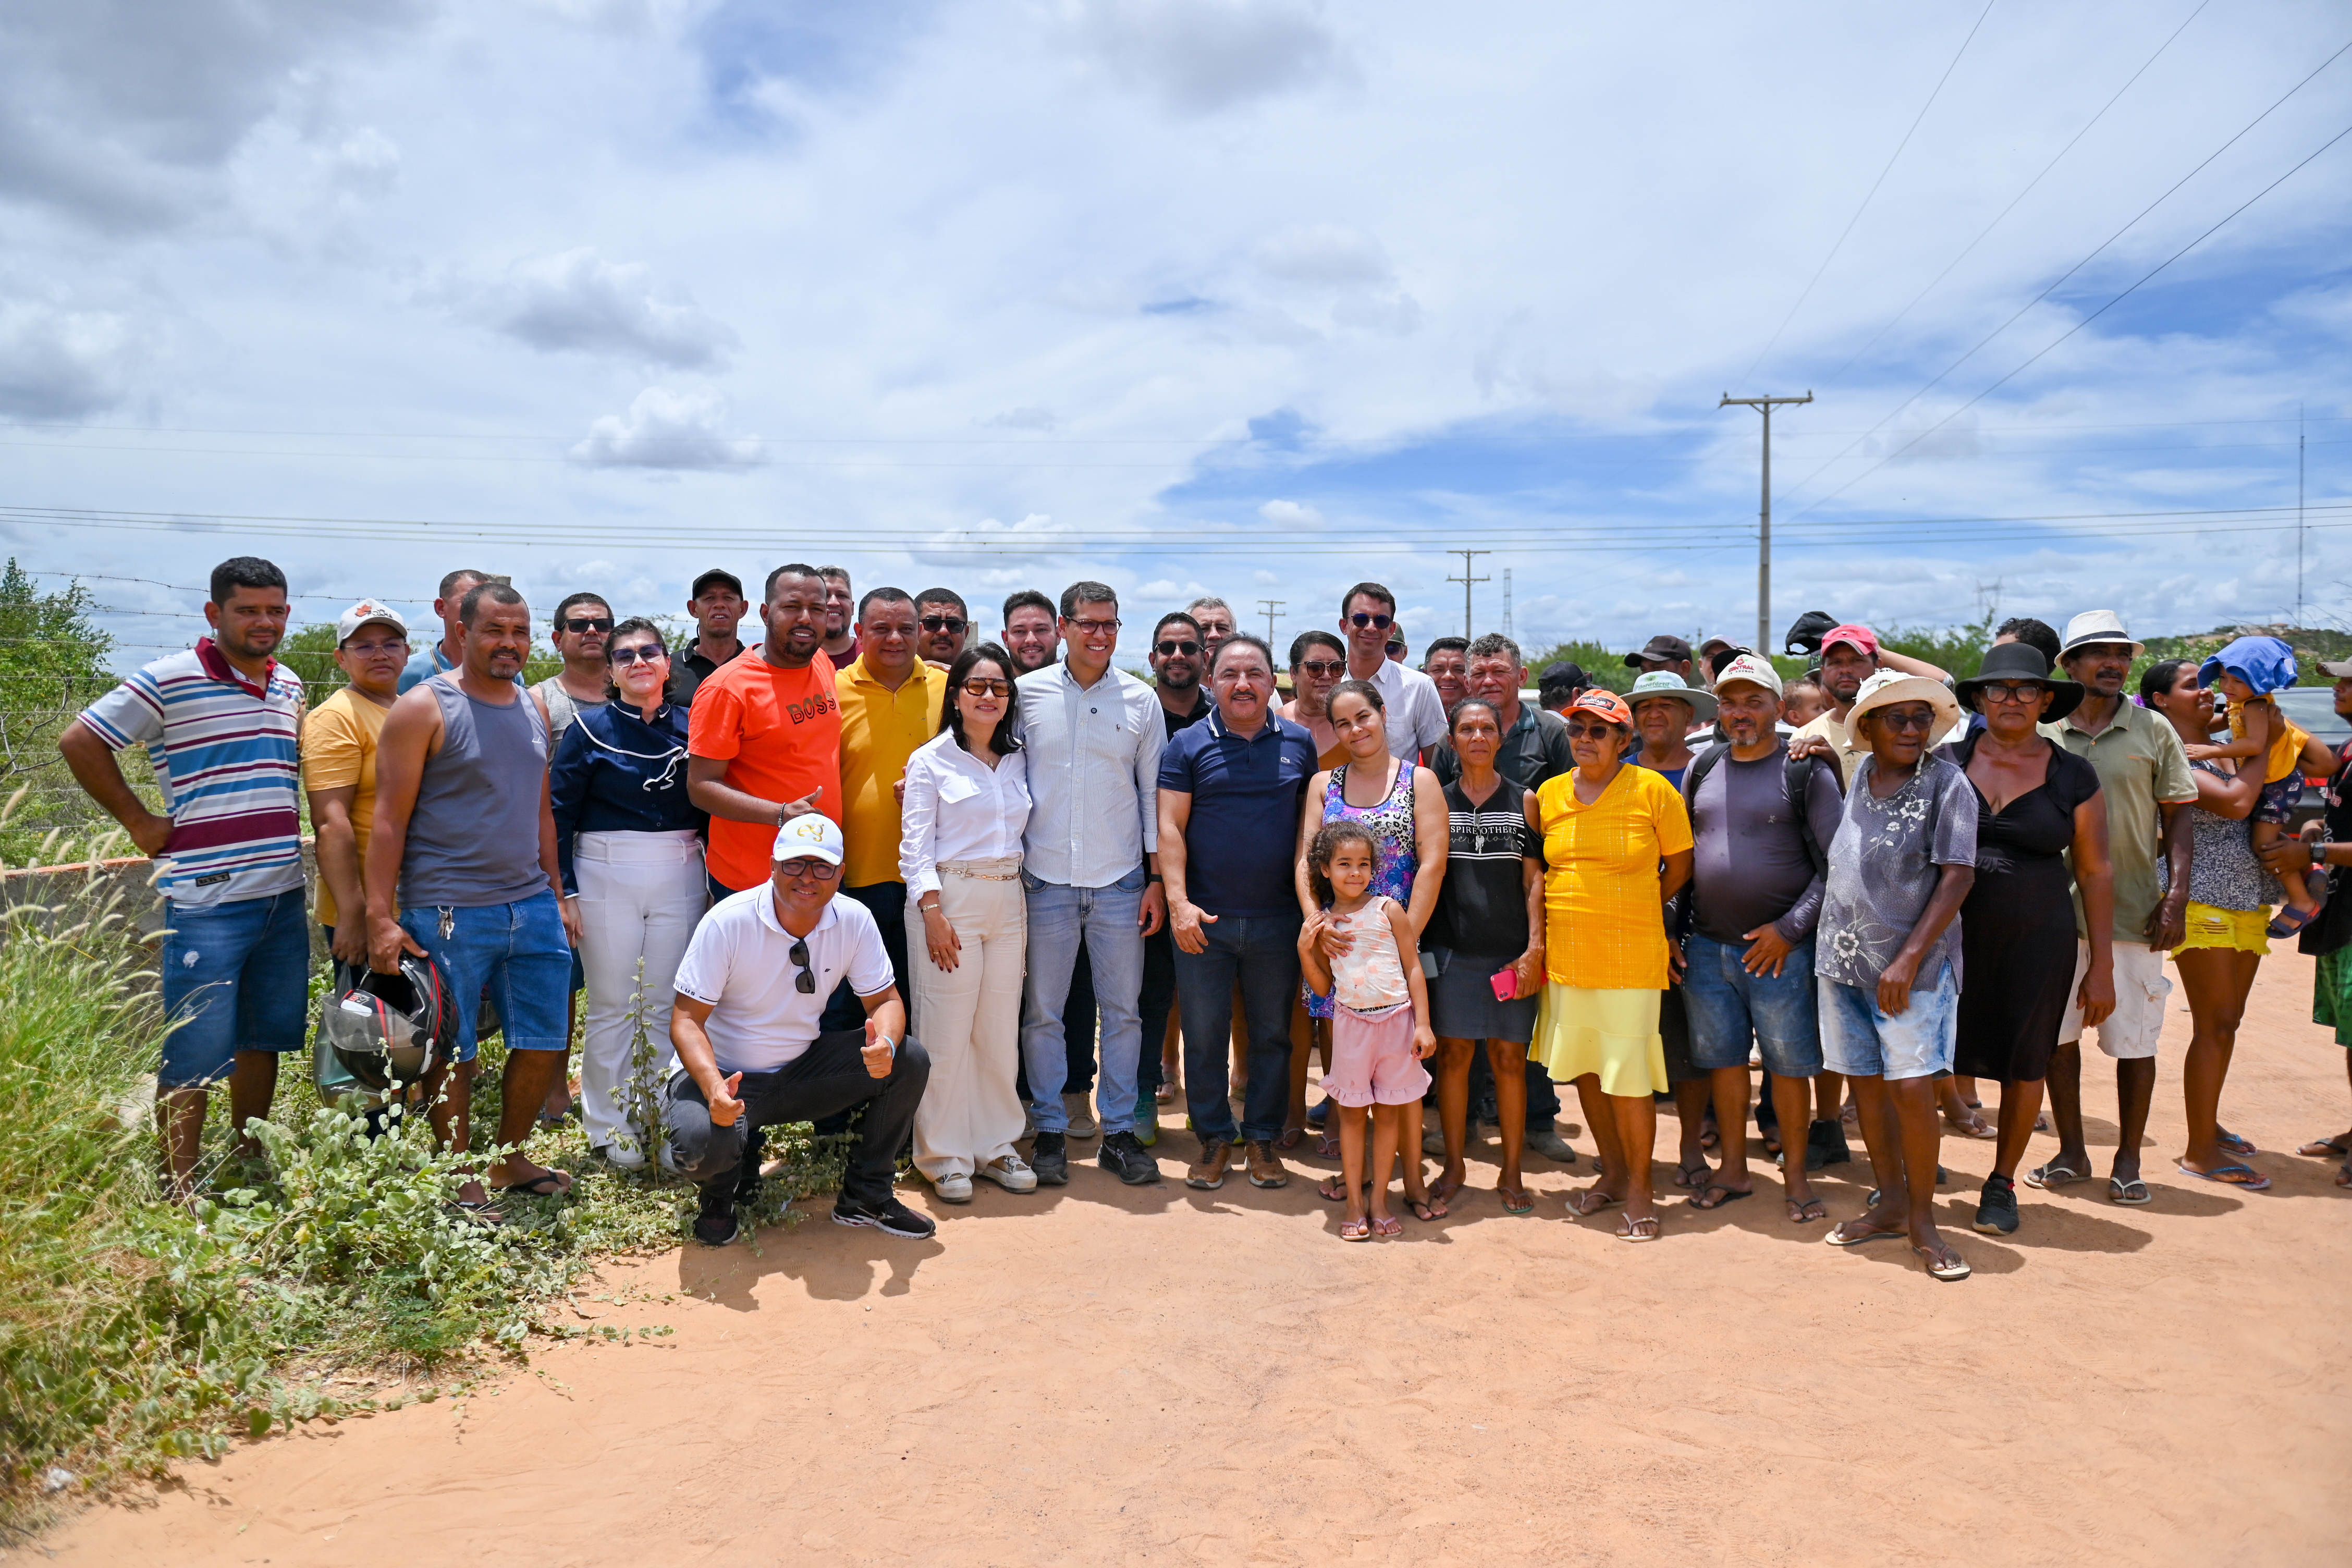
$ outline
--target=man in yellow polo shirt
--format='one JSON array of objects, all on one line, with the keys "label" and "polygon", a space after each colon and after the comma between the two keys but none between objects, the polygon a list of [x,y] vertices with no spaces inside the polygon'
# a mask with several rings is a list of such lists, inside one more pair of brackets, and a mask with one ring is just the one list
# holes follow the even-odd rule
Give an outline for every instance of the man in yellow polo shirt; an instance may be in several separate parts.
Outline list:
[{"label": "man in yellow polo shirt", "polygon": [[911,994],[907,983],[906,889],[899,868],[901,826],[900,790],[908,761],[914,751],[938,734],[947,673],[919,657],[917,605],[906,591],[884,585],[868,591],[858,603],[858,656],[837,674],[836,691],[840,708],[843,822],[845,844],[840,890],[869,909],[879,926],[901,995]]}]

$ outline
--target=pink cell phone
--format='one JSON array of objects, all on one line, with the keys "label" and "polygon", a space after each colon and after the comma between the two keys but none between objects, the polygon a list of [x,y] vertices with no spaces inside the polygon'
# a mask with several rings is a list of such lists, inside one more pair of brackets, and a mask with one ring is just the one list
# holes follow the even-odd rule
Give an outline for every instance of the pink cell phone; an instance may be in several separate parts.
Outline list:
[{"label": "pink cell phone", "polygon": [[1515,968],[1507,968],[1490,976],[1490,983],[1497,999],[1503,1001],[1517,1000],[1517,976]]}]

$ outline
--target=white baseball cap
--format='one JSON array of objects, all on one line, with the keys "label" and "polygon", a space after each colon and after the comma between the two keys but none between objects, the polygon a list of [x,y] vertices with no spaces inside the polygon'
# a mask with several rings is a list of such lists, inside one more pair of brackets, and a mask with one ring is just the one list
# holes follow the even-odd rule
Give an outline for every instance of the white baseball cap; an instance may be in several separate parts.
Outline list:
[{"label": "white baseball cap", "polygon": [[404,617],[397,611],[381,602],[371,599],[362,599],[341,613],[337,621],[338,645],[347,641],[363,626],[379,623],[390,626],[405,638],[409,629]]},{"label": "white baseball cap", "polygon": [[1776,668],[1766,659],[1753,653],[1742,653],[1727,662],[1716,676],[1714,683],[1718,694],[1725,686],[1734,682],[1747,682],[1767,689],[1777,698],[1783,695],[1783,682]]},{"label": "white baseball cap", "polygon": [[837,867],[843,863],[845,844],[841,827],[820,811],[793,816],[779,826],[772,850],[772,860],[779,862],[804,858],[814,858]]}]

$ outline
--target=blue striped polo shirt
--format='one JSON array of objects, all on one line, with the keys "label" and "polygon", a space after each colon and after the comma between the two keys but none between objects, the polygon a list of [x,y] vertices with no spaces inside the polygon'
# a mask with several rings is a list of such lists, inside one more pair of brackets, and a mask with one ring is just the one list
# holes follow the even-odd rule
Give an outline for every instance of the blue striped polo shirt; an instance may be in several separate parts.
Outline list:
[{"label": "blue striped polo shirt", "polygon": [[267,896],[304,887],[298,800],[299,727],[306,704],[300,678],[273,660],[262,686],[249,681],[230,664],[208,637],[190,650],[163,658],[141,668],[81,711],[79,721],[117,752],[140,743],[146,747],[173,824],[157,886],[174,903],[194,908]]}]

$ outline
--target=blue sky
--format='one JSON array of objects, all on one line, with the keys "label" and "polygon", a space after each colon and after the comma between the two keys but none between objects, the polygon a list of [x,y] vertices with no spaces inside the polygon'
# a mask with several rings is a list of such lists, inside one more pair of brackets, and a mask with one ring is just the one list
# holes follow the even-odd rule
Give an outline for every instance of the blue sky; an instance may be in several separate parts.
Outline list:
[{"label": "blue sky", "polygon": [[[950,581],[976,601],[1097,575],[1147,613],[1202,593],[1283,601],[1281,634],[1331,621],[1337,590],[1366,574],[1391,582],[1414,641],[1460,629],[1459,549],[1481,550],[1477,630],[1496,628],[1506,568],[1524,642],[1754,627],[1758,418],[1718,395],[1815,392],[1775,420],[1776,626],[1807,608],[1906,625],[1972,619],[1985,602],[2052,619],[2103,605],[2157,632],[2294,613],[2296,410],[2306,437],[2305,619],[2344,625],[2352,577],[2351,140],[2352,74],[2352,23],[2329,4],[1820,6],[1796,14],[1500,5],[1444,14],[1374,0],[1049,0],[971,7],[639,0],[98,1],[0,19],[0,532],[26,566],[89,575],[131,659],[185,642],[205,568],[233,550],[279,559],[318,617],[362,593],[419,605],[448,566],[507,569],[538,599],[594,586],[625,611],[677,609],[696,570],[841,561],[863,584]],[[2218,222],[2221,227],[2086,326],[2083,321]]]}]

